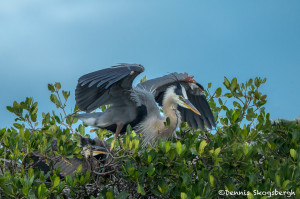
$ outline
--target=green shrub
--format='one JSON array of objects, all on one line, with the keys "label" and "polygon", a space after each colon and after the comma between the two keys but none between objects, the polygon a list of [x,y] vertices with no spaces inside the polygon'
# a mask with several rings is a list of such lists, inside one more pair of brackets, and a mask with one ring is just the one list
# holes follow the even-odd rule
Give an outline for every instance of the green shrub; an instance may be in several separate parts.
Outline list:
[{"label": "green shrub", "polygon": [[[46,173],[33,166],[30,158],[37,152],[46,160],[56,157],[67,161],[76,158],[80,160],[84,158],[80,141],[80,136],[88,136],[85,125],[81,124],[76,128],[74,124],[79,121],[71,116],[74,112],[78,112],[78,107],[73,108],[69,114],[66,104],[71,92],[61,91],[60,83],[49,84],[48,88],[51,93],[50,99],[58,108],[56,112],[42,113],[42,119],[38,121],[38,103],[29,98],[22,102],[14,102],[12,106],[7,106],[8,110],[16,115],[15,122],[11,128],[0,130],[0,196],[6,198],[134,198],[222,198],[226,197],[235,198],[267,198],[268,196],[257,195],[257,191],[263,192],[274,191],[293,191],[291,198],[300,198],[300,126],[298,121],[285,121],[271,122],[270,114],[265,112],[266,95],[262,94],[259,89],[266,80],[258,78],[239,84],[235,77],[230,81],[225,77],[223,88],[218,88],[213,92],[209,83],[206,93],[217,122],[217,128],[211,131],[192,130],[186,123],[182,123],[176,138],[165,140],[158,140],[156,144],[152,146],[141,147],[140,133],[132,131],[128,126],[127,133],[119,139],[122,147],[118,147],[120,142],[112,143],[112,134],[104,130],[97,130],[96,135],[100,140],[105,140],[113,145],[114,151],[108,154],[104,162],[99,163],[101,168],[96,170],[79,167],[72,174],[62,178],[59,167],[55,169],[49,160],[50,172]],[[236,195],[226,196],[220,189],[232,194],[236,191],[247,192],[247,196]],[[271,198],[283,198],[278,195]],[[102,111],[107,107],[101,107]]]}]

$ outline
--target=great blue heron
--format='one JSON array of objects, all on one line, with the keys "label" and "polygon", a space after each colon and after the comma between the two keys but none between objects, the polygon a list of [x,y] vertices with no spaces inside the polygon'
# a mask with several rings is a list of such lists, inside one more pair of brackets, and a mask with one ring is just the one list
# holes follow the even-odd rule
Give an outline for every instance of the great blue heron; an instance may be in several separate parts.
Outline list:
[{"label": "great blue heron", "polygon": [[[215,127],[215,121],[211,110],[204,94],[204,88],[186,73],[182,74],[174,73],[158,78],[152,79],[139,84],[135,87],[132,87],[132,83],[136,76],[144,71],[144,66],[137,64],[119,64],[119,65],[104,69],[84,75],[79,78],[75,94],[75,98],[79,109],[88,113],[75,115],[87,125],[97,128],[106,129],[115,132],[115,138],[120,133],[125,133],[128,123],[138,132],[143,133],[144,143],[151,142],[159,138],[165,139],[172,136],[182,121],[187,122],[192,128],[197,129],[199,128],[204,129],[204,124],[209,128]],[[90,113],[92,111],[103,105],[111,105],[104,112]],[[164,116],[162,116],[158,107],[157,103],[162,107]],[[170,125],[165,125],[166,118],[169,118]]]}]

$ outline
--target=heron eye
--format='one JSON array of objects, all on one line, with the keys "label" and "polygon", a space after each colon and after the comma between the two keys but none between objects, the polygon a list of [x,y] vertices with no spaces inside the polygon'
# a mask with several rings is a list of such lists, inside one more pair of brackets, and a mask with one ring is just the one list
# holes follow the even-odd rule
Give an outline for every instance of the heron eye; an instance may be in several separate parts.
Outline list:
[{"label": "heron eye", "polygon": [[179,98],[182,102],[184,100],[182,96],[179,96]]}]

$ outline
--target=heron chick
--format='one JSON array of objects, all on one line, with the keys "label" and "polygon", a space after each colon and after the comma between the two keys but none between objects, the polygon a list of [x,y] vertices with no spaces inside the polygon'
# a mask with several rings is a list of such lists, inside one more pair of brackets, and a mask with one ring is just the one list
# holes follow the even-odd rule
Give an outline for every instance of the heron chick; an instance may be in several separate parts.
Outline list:
[{"label": "heron chick", "polygon": [[[182,74],[174,73],[158,78],[149,80],[139,84],[135,87],[132,87],[132,83],[136,76],[144,71],[144,66],[136,64],[120,64],[120,65],[87,74],[79,78],[75,94],[76,103],[81,110],[88,113],[81,114],[74,116],[88,125],[97,128],[106,129],[115,133],[115,138],[121,133],[125,133],[127,125],[131,125],[137,132],[143,133],[144,143],[152,142],[160,138],[166,139],[173,135],[182,121],[187,122],[192,128],[197,129],[199,128],[204,129],[204,124],[210,129],[215,126],[215,121],[211,110],[205,97],[203,87],[190,76],[186,73]],[[93,113],[89,113],[102,105],[111,105],[103,112]],[[157,103],[162,107],[164,116],[161,115]],[[168,117],[169,119],[169,125],[164,125]]]},{"label": "heron chick", "polygon": [[[144,143],[153,142],[159,138],[166,139],[170,137],[174,134],[181,123],[181,116],[178,110],[178,105],[181,107],[192,110],[196,114],[200,115],[199,111],[194,106],[187,98],[185,88],[178,83],[176,86],[172,86],[168,87],[164,96],[162,104],[162,109],[164,114],[162,117],[152,94],[146,99],[151,99],[152,104],[147,106],[147,110],[149,109],[153,110],[147,115],[147,118],[140,122],[136,127],[136,132],[143,132]],[[137,88],[133,92],[138,92],[137,96],[141,93],[147,92]],[[166,125],[167,118],[169,118],[169,123],[170,124]],[[142,95],[147,95],[146,93]]]}]

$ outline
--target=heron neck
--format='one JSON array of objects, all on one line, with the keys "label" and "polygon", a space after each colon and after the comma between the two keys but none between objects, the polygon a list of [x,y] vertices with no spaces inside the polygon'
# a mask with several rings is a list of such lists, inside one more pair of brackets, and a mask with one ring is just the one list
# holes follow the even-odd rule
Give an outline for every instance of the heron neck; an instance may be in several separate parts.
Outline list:
[{"label": "heron neck", "polygon": [[181,119],[179,111],[177,109],[178,105],[175,103],[174,103],[172,98],[170,97],[165,97],[163,101],[163,109],[165,117],[167,117],[170,119],[170,123],[168,127],[163,126],[165,127],[162,130],[162,134],[164,134],[169,137],[169,135],[170,137],[179,125],[181,123]]}]

